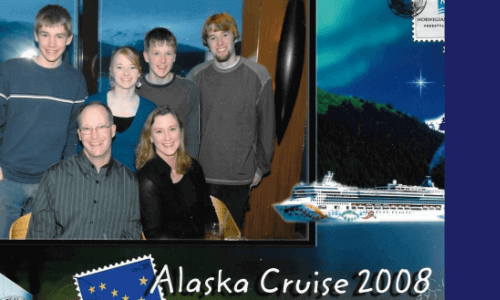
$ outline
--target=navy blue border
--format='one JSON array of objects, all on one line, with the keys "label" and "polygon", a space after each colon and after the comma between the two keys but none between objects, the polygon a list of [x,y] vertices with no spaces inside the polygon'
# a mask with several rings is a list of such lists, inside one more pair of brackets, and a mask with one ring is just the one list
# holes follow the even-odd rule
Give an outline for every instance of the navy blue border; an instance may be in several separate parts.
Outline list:
[{"label": "navy blue border", "polygon": [[446,32],[447,45],[445,54],[446,66],[445,74],[446,96],[446,135],[447,145],[445,173],[447,192],[445,239],[446,275],[446,298],[451,299],[493,299],[498,297],[498,236],[497,231],[499,227],[497,214],[499,207],[498,187],[500,186],[498,171],[500,154],[498,126],[499,114],[499,73],[500,69],[498,39],[498,2],[485,6],[451,2],[447,7]]}]

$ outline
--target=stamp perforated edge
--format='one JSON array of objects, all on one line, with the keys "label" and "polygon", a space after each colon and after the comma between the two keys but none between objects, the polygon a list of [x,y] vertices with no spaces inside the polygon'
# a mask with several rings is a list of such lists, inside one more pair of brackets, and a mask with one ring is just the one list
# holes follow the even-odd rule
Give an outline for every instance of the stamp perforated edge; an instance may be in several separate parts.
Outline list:
[{"label": "stamp perforated edge", "polygon": [[[75,284],[79,299],[84,300],[83,299],[77,279],[85,276],[97,273],[108,270],[127,265],[138,262],[143,260],[147,260],[149,259],[155,275],[157,275],[156,266],[154,262],[154,259],[151,254],[136,258],[109,265],[104,267],[100,267],[97,269],[93,269],[88,271],[73,275],[74,284]],[[163,289],[161,285],[158,285],[160,296],[162,300],[166,300],[163,293]]]},{"label": "stamp perforated edge", "polygon": [[445,42],[445,39],[443,38],[416,38],[415,35],[415,21],[416,20],[412,19],[412,33],[413,41],[416,42]]},{"label": "stamp perforated edge", "polygon": [[[416,37],[415,26],[415,17],[413,17],[412,20],[412,37],[414,42],[445,42],[445,38],[418,38]],[[413,3],[416,0],[412,0]],[[444,28],[443,30],[445,30]],[[445,32],[444,33],[445,35]]]}]

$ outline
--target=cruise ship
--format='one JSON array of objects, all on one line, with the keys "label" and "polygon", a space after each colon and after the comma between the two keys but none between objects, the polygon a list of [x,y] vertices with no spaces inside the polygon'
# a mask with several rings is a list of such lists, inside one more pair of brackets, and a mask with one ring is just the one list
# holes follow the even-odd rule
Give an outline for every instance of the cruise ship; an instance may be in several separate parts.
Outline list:
[{"label": "cruise ship", "polygon": [[309,222],[326,223],[339,221],[344,222],[444,222],[445,191],[436,187],[428,175],[421,186],[410,186],[399,184],[395,180],[383,187],[367,188],[360,188],[343,185],[333,180],[333,172],[328,172],[321,183],[315,183],[308,185],[302,183],[295,186],[292,191],[291,197],[280,203],[274,204],[274,208],[286,222]]}]

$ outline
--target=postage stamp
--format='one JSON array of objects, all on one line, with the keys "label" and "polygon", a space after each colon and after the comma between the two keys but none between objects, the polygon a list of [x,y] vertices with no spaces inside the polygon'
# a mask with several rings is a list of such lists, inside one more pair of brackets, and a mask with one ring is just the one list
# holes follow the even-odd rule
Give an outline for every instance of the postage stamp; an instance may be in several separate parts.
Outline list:
[{"label": "postage stamp", "polygon": [[154,262],[152,257],[149,255],[141,258],[137,258],[130,261],[129,260],[95,270],[89,271],[79,274],[73,276],[78,294],[80,300],[85,300],[105,299],[122,300],[165,300],[161,285],[151,293],[151,288],[155,281],[156,272]]},{"label": "postage stamp", "polygon": [[[415,42],[420,41],[425,41],[444,42],[445,36],[445,0],[424,0],[425,4],[421,12],[413,15],[413,39]],[[418,3],[422,3],[422,0],[413,0],[414,5],[418,5]]]}]

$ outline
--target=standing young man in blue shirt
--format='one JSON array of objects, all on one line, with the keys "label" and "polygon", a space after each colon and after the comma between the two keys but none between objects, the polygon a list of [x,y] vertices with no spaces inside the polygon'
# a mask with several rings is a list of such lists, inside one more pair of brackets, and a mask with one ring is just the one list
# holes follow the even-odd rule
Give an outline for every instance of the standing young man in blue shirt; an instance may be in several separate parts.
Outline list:
[{"label": "standing young man in blue shirt", "polygon": [[10,59],[0,65],[0,238],[7,238],[11,224],[18,218],[32,210],[32,201],[43,173],[49,166],[75,154],[78,142],[76,117],[79,108],[87,96],[86,82],[81,72],[61,60],[66,48],[72,41],[72,20],[67,10],[58,5],[47,5],[40,10],[35,18],[34,37],[39,49],[39,54],[33,59]]}]

